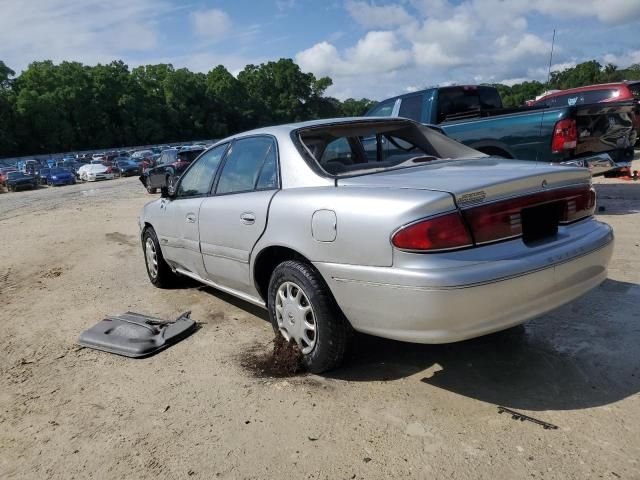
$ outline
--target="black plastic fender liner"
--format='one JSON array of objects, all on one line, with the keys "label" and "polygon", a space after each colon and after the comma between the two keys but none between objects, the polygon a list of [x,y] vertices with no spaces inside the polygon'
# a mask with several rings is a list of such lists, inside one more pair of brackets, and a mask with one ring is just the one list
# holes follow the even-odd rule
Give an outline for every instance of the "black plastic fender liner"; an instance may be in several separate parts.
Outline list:
[{"label": "black plastic fender liner", "polygon": [[78,344],[82,346],[129,357],[138,358],[146,357],[158,352],[185,338],[196,330],[196,322],[190,318],[190,312],[185,312],[175,320],[169,321],[132,312],[127,312],[118,316],[108,316],[94,326],[82,333],[78,340]]}]

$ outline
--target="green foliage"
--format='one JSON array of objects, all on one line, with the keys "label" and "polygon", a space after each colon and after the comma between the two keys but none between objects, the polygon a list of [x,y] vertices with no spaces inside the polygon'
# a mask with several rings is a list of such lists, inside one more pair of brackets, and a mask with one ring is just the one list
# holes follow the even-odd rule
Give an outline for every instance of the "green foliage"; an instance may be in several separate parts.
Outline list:
[{"label": "green foliage", "polygon": [[[57,65],[50,61],[34,62],[18,76],[0,60],[0,156],[20,155],[171,142],[181,140],[219,138],[241,131],[267,125],[311,119],[362,115],[376,103],[368,99],[348,99],[343,102],[324,95],[333,82],[329,77],[317,78],[312,74],[303,72],[290,58],[257,65],[247,65],[236,77],[220,65],[203,74],[175,68],[169,64],[147,65],[131,69],[119,60],[105,65],[87,66],[77,62],[63,62]],[[625,69],[590,61],[559,72],[553,72],[549,88],[569,88],[587,84],[636,79],[640,79],[640,65],[633,65]],[[508,86],[497,85],[506,107],[521,105],[548,89],[546,84],[535,81]]]},{"label": "green foliage", "polygon": [[323,95],[332,82],[329,77],[317,78],[312,73],[305,73],[290,58],[258,65],[249,65],[235,77],[220,64],[205,74],[192,72],[165,64],[140,66],[131,70],[120,60],[104,65],[86,66],[76,62],[63,62],[57,66],[52,61],[34,62],[15,79],[13,71],[0,61],[0,156],[19,155],[171,142],[179,140],[218,138],[260,126],[311,119],[361,114],[373,102],[367,99],[342,102]]}]

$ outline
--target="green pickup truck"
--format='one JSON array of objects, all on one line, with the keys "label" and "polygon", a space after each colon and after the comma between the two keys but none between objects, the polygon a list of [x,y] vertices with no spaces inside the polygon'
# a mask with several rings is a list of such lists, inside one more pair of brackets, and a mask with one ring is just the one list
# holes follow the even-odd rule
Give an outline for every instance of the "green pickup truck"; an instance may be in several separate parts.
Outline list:
[{"label": "green pickup truck", "polygon": [[432,88],[395,97],[382,101],[369,110],[365,116],[386,117],[403,117],[427,124],[436,125],[452,138],[487,154],[504,157],[567,164],[588,167],[596,174],[628,165],[633,156],[633,147],[637,134],[633,126],[633,102],[603,103],[552,108],[544,106],[504,108],[498,91],[494,87],[470,85]]}]

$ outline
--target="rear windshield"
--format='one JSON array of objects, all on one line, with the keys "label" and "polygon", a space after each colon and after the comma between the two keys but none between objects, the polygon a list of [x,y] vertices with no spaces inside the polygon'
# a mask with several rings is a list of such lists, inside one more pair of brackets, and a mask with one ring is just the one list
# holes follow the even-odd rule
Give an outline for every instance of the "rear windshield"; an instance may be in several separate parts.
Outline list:
[{"label": "rear windshield", "polygon": [[571,106],[597,103],[614,100],[615,98],[619,97],[620,93],[616,87],[611,89],[605,89],[570,93],[556,96],[543,101],[543,103],[550,107]]},{"label": "rear windshield", "polygon": [[333,176],[346,176],[359,175],[400,168],[417,166],[443,159],[464,157],[469,158],[484,155],[467,147],[425,126],[409,121],[397,122],[356,122],[303,129],[296,133],[300,142],[299,148],[303,156],[310,157],[326,173]]},{"label": "rear windshield", "polygon": [[181,161],[187,162],[191,162],[200,155],[203,151],[202,149],[198,149],[194,150],[182,151],[178,153],[178,156]]},{"label": "rear windshield", "polygon": [[632,94],[636,99],[640,99],[640,83],[636,83],[632,84],[629,84],[628,87],[630,90]]}]

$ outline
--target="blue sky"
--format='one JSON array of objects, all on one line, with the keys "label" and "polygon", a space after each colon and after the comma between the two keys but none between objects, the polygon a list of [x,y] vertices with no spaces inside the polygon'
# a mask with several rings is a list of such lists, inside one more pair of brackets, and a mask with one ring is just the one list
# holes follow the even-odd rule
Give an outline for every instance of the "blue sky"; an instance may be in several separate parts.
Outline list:
[{"label": "blue sky", "polygon": [[141,64],[165,62],[203,72],[222,64],[235,74],[246,65],[286,57],[295,59],[303,70],[333,77],[334,83],[328,93],[339,98],[366,97],[378,99],[435,84],[494,82],[513,83],[524,79],[545,79],[553,27],[557,28],[554,70],[593,58],[623,66],[640,62],[640,0],[241,0],[229,1],[197,0],[3,0],[0,21],[0,59],[19,72],[35,59],[74,60],[89,64],[121,59],[133,67]]}]

